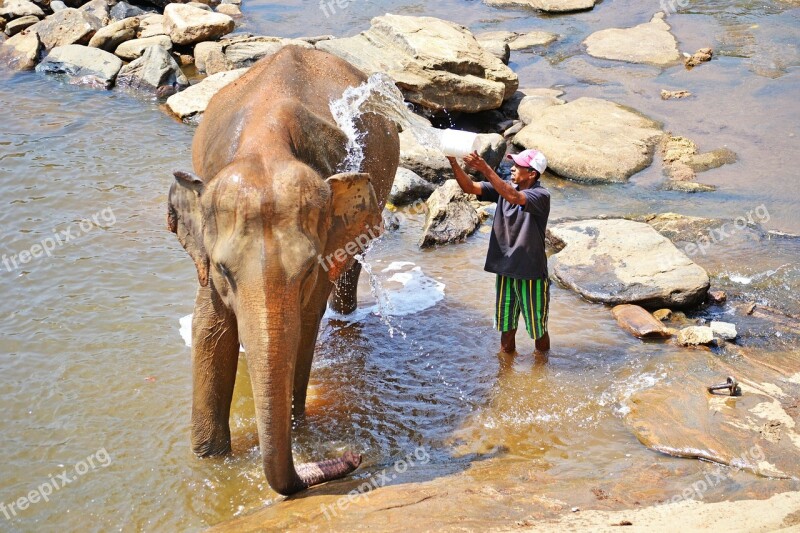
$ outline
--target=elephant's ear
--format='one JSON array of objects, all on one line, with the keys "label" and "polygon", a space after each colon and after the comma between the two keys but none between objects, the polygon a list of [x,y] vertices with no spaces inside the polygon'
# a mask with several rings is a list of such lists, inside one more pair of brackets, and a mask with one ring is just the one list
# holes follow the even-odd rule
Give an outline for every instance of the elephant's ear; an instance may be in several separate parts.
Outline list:
[{"label": "elephant's ear", "polygon": [[209,258],[203,244],[203,221],[200,206],[200,197],[204,189],[203,181],[195,175],[187,172],[175,171],[174,175],[176,180],[171,186],[169,192],[167,221],[168,229],[177,235],[179,241],[191,257],[196,265],[200,285],[205,287],[208,283],[209,271]]},{"label": "elephant's ear", "polygon": [[326,180],[332,192],[330,215],[331,221],[325,252],[325,266],[330,280],[334,282],[351,263],[354,255],[360,253],[365,244],[382,233],[382,219],[379,205],[368,173],[343,173],[331,176]]}]

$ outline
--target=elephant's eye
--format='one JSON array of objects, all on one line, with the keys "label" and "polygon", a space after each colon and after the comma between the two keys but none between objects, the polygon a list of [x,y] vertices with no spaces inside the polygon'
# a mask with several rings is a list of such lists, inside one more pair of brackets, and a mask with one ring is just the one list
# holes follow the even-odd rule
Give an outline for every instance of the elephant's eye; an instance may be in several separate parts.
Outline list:
[{"label": "elephant's eye", "polygon": [[219,272],[228,282],[233,290],[237,289],[236,288],[236,284],[229,269],[224,265],[220,263],[217,263],[217,268]]}]

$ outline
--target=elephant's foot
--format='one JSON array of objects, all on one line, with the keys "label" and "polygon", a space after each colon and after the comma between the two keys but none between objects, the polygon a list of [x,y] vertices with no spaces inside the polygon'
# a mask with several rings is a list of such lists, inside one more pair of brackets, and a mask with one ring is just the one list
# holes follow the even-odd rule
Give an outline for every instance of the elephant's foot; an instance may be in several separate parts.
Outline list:
[{"label": "elephant's foot", "polygon": [[192,447],[193,453],[199,457],[209,457],[226,455],[231,452],[231,442],[229,433],[215,437],[204,439],[193,438]]},{"label": "elephant's foot", "polygon": [[361,454],[357,454],[348,450],[343,455],[341,458],[328,460],[314,463],[306,463],[302,464],[297,467],[297,472],[306,487],[308,487],[344,477],[357,469],[361,462],[362,458]]}]

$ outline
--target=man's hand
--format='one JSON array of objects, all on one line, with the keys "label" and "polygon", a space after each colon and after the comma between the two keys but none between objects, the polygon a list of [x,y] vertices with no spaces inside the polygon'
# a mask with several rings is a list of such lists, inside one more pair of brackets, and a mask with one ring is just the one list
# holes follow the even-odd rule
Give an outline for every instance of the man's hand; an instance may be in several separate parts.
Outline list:
[{"label": "man's hand", "polygon": [[464,162],[468,167],[481,173],[488,177],[488,174],[493,171],[486,161],[475,151],[464,157]]}]

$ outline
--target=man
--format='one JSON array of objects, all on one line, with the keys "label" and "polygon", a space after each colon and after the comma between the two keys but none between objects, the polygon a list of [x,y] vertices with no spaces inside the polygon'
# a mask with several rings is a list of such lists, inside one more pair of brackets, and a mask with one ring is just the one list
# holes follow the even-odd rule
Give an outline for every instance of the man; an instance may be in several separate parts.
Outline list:
[{"label": "man", "polygon": [[495,326],[501,333],[501,350],[509,355],[516,351],[515,340],[520,311],[523,316],[527,332],[535,342],[536,351],[544,353],[550,349],[550,342],[547,326],[550,294],[545,244],[545,231],[550,209],[550,193],[538,182],[547,165],[546,157],[538,150],[525,150],[519,154],[507,156],[515,162],[511,172],[511,183],[502,180],[476,151],[464,157],[466,165],[484,175],[489,182],[474,183],[453,157],[448,158],[458,183],[464,192],[477,195],[480,200],[497,202],[485,267],[486,271],[497,274],[496,293]]}]

